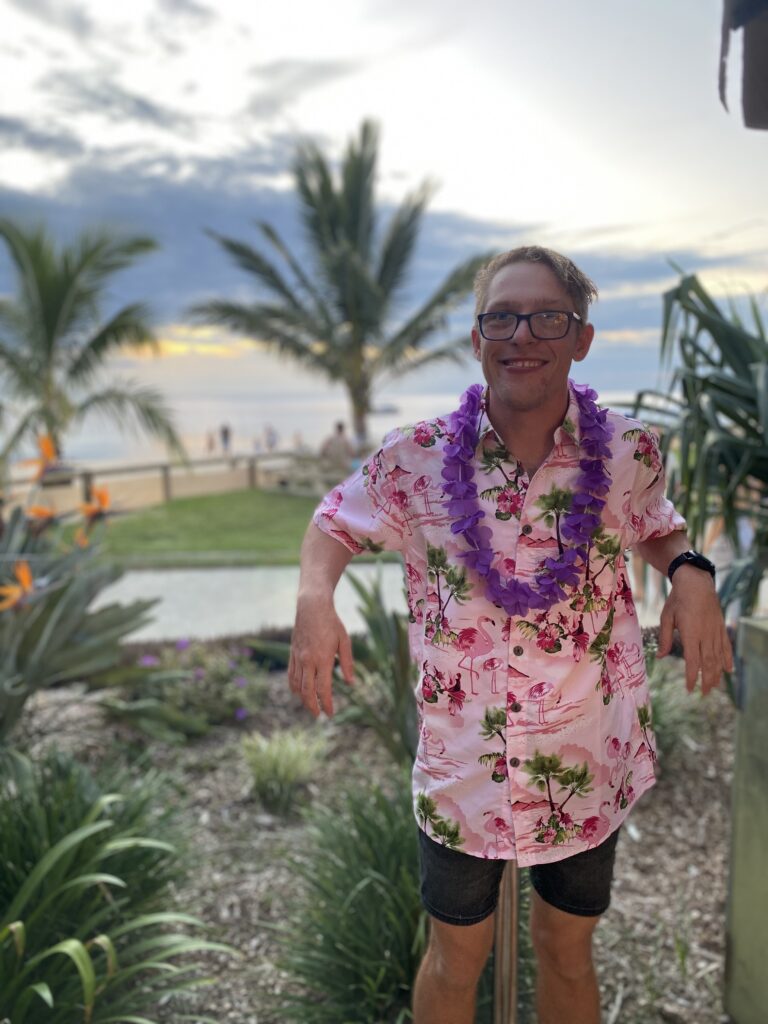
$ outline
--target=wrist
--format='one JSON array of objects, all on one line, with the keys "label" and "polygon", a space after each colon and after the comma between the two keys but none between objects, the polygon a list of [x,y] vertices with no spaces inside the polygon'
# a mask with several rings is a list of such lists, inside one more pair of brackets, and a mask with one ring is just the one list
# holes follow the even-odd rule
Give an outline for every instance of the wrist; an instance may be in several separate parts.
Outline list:
[{"label": "wrist", "polygon": [[714,584],[715,566],[711,561],[695,550],[690,549],[677,555],[669,564],[667,571],[667,576],[674,585],[682,570],[685,570],[684,576],[691,575],[693,571],[703,576],[709,576]]}]

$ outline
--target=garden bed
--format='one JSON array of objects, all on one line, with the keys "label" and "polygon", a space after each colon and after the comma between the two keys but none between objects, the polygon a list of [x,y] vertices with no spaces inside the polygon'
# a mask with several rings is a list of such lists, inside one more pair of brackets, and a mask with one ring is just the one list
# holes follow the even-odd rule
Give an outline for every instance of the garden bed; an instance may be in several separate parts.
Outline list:
[{"label": "garden bed", "polygon": [[[164,1008],[162,1021],[171,1024],[198,1012],[232,1024],[283,1024],[276,1002],[292,981],[278,966],[280,948],[277,933],[297,884],[285,856],[307,841],[301,818],[284,819],[264,811],[251,797],[249,776],[240,747],[249,730],[265,734],[298,724],[312,727],[312,718],[289,692],[284,671],[269,673],[262,708],[243,721],[214,727],[207,735],[178,747],[138,737],[125,726],[107,723],[91,699],[71,701],[77,692],[65,688],[36,695],[24,729],[33,750],[53,744],[76,753],[94,768],[118,754],[130,761],[141,749],[170,776],[177,795],[182,828],[189,838],[194,868],[174,896],[179,908],[205,920],[208,938],[229,943],[244,954],[240,961],[218,953],[206,955],[206,969],[216,982]],[[734,716],[731,702],[719,691],[703,702],[691,697],[690,713],[677,728],[674,745],[664,760],[660,783],[636,807],[619,843],[613,905],[597,932],[596,952],[607,1024],[717,1024],[724,1020],[721,1007]],[[330,750],[309,787],[310,800],[321,805],[347,781],[372,782],[392,777],[391,761],[371,731],[350,723],[322,722],[313,726],[326,732]]]}]

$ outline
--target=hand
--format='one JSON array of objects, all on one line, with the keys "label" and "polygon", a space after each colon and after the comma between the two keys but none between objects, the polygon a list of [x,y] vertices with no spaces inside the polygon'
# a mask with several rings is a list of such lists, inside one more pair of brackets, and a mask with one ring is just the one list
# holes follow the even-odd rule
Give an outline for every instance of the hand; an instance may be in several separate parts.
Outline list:
[{"label": "hand", "polygon": [[343,677],[350,686],[355,678],[350,637],[334,609],[332,597],[328,596],[309,595],[298,599],[288,670],[290,689],[301,698],[303,704],[316,718],[322,709],[328,716],[333,716],[332,691],[332,674],[337,653]]},{"label": "hand", "polygon": [[733,654],[713,580],[708,574],[692,566],[682,565],[674,574],[672,590],[662,610],[660,624],[658,658],[666,656],[672,648],[673,631],[676,627],[680,633],[686,668],[686,687],[689,693],[693,692],[697,679],[701,674],[701,687],[703,695],[719,685],[723,671],[733,672]]}]

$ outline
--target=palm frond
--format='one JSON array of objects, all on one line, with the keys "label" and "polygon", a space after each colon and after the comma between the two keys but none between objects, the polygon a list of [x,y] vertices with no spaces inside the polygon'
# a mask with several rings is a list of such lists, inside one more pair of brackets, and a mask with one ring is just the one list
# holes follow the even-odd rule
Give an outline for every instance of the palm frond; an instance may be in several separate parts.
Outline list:
[{"label": "palm frond", "polygon": [[126,381],[111,386],[89,395],[74,408],[74,421],[81,421],[88,414],[99,413],[113,420],[120,426],[137,424],[149,434],[164,441],[170,450],[185,460],[186,452],[173,422],[173,415],[159,390],[131,381]]},{"label": "palm frond", "polygon": [[158,347],[157,340],[148,325],[149,314],[146,305],[135,303],[122,308],[75,352],[66,370],[66,376],[74,384],[79,385],[88,382],[101,367],[105,358],[117,349],[130,348],[151,348],[156,351]]},{"label": "palm frond", "polygon": [[376,277],[383,294],[390,300],[402,284],[410,265],[419,232],[420,224],[432,191],[430,186],[424,185],[420,190],[402,202],[391,218],[381,244]]}]

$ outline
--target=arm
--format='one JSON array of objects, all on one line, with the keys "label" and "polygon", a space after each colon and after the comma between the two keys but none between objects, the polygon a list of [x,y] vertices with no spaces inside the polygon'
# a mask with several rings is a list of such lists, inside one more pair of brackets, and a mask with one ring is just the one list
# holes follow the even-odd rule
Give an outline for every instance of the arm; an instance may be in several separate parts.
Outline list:
[{"label": "arm", "polygon": [[[661,612],[658,657],[665,657],[672,648],[673,629],[678,629],[683,647],[686,669],[686,687],[691,693],[701,672],[702,694],[719,685],[722,671],[733,672],[733,656],[714,582],[709,573],[688,565],[682,565],[673,574],[671,592]],[[675,531],[665,536],[646,540],[636,545],[634,551],[665,576],[670,562],[677,556],[692,547],[685,531]]]},{"label": "arm", "polygon": [[350,639],[334,608],[333,593],[340,577],[352,557],[352,553],[345,546],[310,523],[302,545],[299,590],[288,671],[291,690],[298,695],[311,713],[317,717],[322,709],[328,716],[333,714],[331,680],[335,658],[338,653],[342,673],[346,682],[352,684],[354,670]]}]

